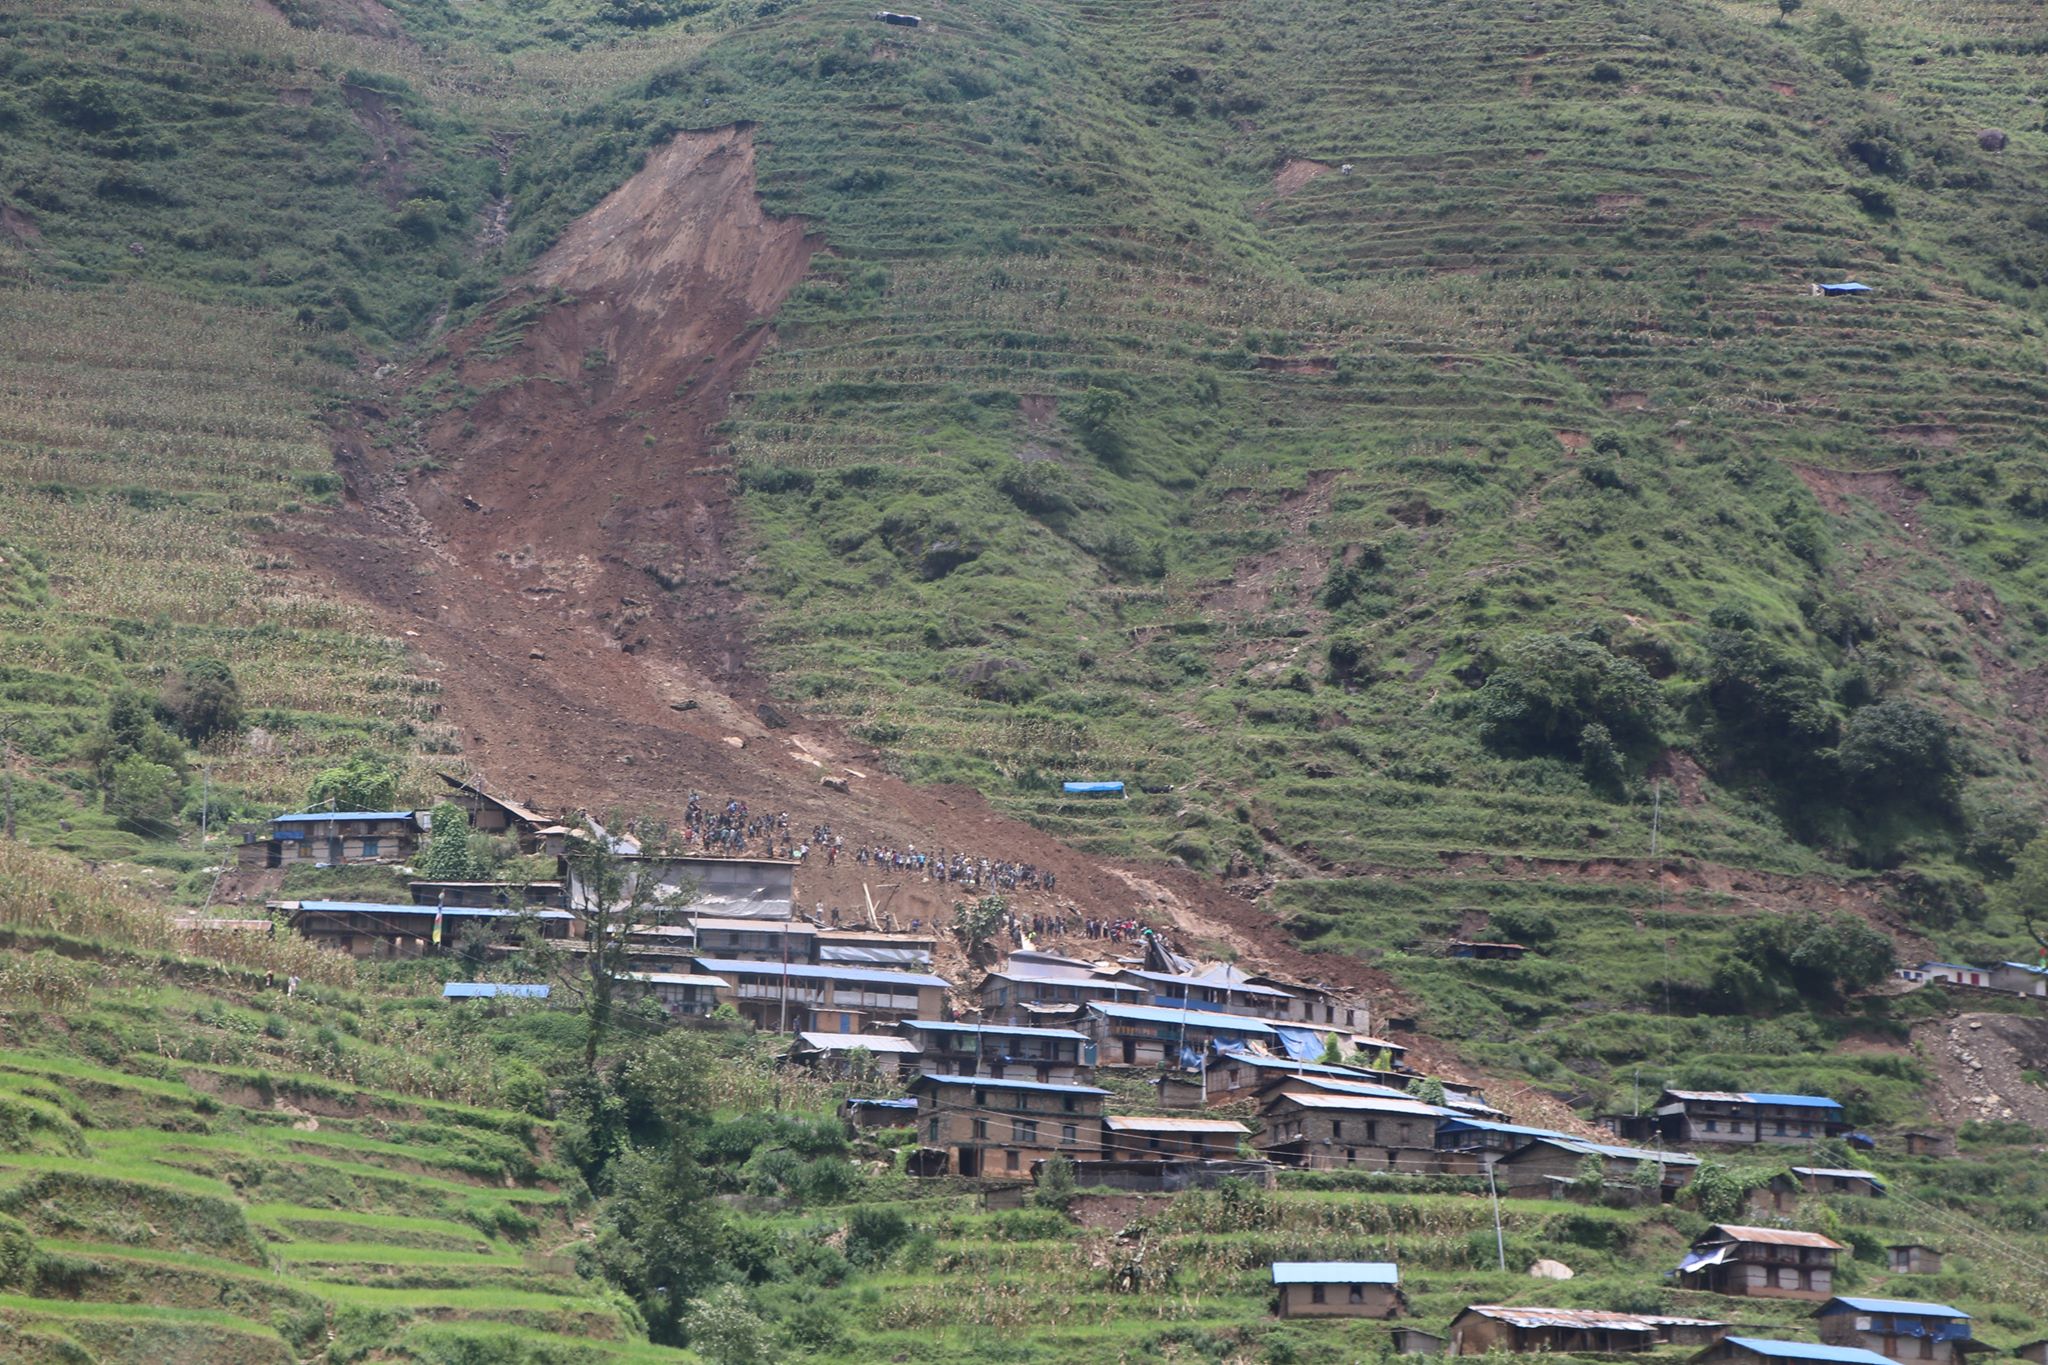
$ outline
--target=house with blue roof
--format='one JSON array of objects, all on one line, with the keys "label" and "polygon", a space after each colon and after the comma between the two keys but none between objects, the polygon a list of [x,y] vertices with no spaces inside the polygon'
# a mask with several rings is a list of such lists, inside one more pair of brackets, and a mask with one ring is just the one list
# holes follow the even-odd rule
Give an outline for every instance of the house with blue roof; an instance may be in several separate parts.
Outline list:
[{"label": "house with blue roof", "polygon": [[1634,1190],[1637,1170],[1647,1164],[1658,1169],[1656,1198],[1667,1201],[1690,1179],[1701,1159],[1688,1153],[1604,1144],[1567,1135],[1535,1137],[1495,1160],[1492,1168],[1501,1193],[1509,1197],[1547,1199],[1570,1198],[1579,1194],[1581,1173],[1588,1167],[1588,1158],[1598,1159],[1602,1173],[1602,1188]]},{"label": "house with blue roof", "polygon": [[1900,1362],[1932,1361],[1939,1365],[1961,1365],[1967,1354],[1984,1349],[1973,1341],[1971,1315],[1946,1303],[1838,1295],[1822,1305],[1817,1313],[1820,1338],[1831,1345],[1868,1350]]},{"label": "house with blue roof", "polygon": [[1990,968],[1990,984],[1993,989],[2029,996],[2048,997],[2048,965],[2033,965],[2006,960]]},{"label": "house with blue roof", "polygon": [[1900,1365],[1897,1361],[1864,1348],[1749,1337],[1729,1336],[1692,1357],[1687,1365]]},{"label": "house with blue roof", "polygon": [[920,1049],[919,1070],[935,1074],[984,1075],[997,1079],[1016,1078],[1058,1084],[1088,1083],[1094,1079],[1095,1044],[1077,1030],[1010,1025],[958,1023],[916,1018],[899,1022],[898,1031]]},{"label": "house with blue roof", "polygon": [[698,973],[719,977],[729,983],[719,994],[719,1003],[729,1003],[762,1030],[785,1033],[802,1030],[854,1034],[913,1018],[936,1018],[945,1012],[946,979],[932,974],[834,964],[804,964],[750,961],[701,955],[692,958]]},{"label": "house with blue roof", "polygon": [[920,1149],[908,1168],[917,1175],[954,1175],[1029,1180],[1037,1163],[1059,1154],[1074,1160],[1098,1160],[1103,1150],[1103,1105],[1110,1092],[1093,1086],[1044,1084],[1032,1081],[971,1076],[922,1074],[905,1087],[917,1103],[916,1127]]},{"label": "house with blue roof", "polygon": [[1271,1278],[1276,1290],[1275,1311],[1280,1318],[1335,1317],[1391,1318],[1405,1311],[1407,1306],[1399,1287],[1398,1267],[1392,1262],[1333,1262],[1277,1261],[1271,1264]]},{"label": "house with blue roof", "polygon": [[367,958],[412,958],[471,946],[495,956],[506,952],[520,930],[530,927],[549,940],[569,939],[577,922],[575,915],[559,909],[517,910],[491,906],[442,906],[330,900],[272,901],[268,908],[285,913],[290,929],[315,944]]},{"label": "house with blue roof", "polygon": [[242,829],[236,862],[244,869],[274,869],[295,866],[335,866],[360,863],[402,863],[413,857],[430,822],[427,811],[320,811],[279,815],[263,825]]},{"label": "house with blue roof", "polygon": [[1620,1137],[1633,1142],[1657,1142],[1673,1146],[1774,1144],[1798,1147],[1849,1133],[1851,1126],[1841,1104],[1827,1097],[1787,1093],[1664,1090],[1650,1113],[1635,1115],[1602,1115],[1599,1122]]},{"label": "house with blue roof", "polygon": [[1099,1001],[1091,1004],[1075,1027],[1097,1044],[1097,1065],[1154,1068],[1176,1064],[1186,1070],[1199,1070],[1210,1052],[1255,1041],[1277,1048],[1277,1027],[1268,1021],[1190,1008],[1175,1008]]}]

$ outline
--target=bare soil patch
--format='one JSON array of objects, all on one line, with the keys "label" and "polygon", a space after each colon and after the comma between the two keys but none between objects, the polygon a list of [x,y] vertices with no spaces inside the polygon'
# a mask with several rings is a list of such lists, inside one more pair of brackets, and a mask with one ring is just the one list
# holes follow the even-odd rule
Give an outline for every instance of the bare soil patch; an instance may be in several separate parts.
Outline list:
[{"label": "bare soil patch", "polygon": [[1305,158],[1288,158],[1274,176],[1273,184],[1276,198],[1284,198],[1295,193],[1316,179],[1332,172],[1335,168],[1326,163]]},{"label": "bare soil patch", "polygon": [[1585,432],[1559,429],[1555,433],[1556,437],[1563,449],[1570,454],[1574,454],[1590,446],[1590,438]]},{"label": "bare soil patch", "polygon": [[1974,1120],[2009,1120],[2048,1131],[2048,1088],[2024,1078],[2026,1070],[2040,1071],[2048,1054],[2048,1020],[2001,1013],[1963,1013],[1952,1019],[1926,1021],[1913,1030],[1914,1049],[1935,1074],[1930,1097],[1933,1111],[1948,1123]]},{"label": "bare soil patch", "polygon": [[1648,394],[1641,391],[1614,391],[1607,394],[1605,406],[1610,410],[1619,411],[1644,411],[1650,406]]}]

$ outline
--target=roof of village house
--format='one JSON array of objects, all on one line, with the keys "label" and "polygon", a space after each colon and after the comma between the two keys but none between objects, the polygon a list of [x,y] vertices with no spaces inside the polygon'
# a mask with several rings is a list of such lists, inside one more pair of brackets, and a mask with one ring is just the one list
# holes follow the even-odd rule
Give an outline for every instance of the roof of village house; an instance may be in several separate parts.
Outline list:
[{"label": "roof of village house", "polygon": [[1107,1096],[1111,1091],[1092,1086],[1055,1084],[983,1077],[932,1074],[926,1073],[914,1078],[907,1087],[913,1089],[923,1085],[943,1086],[948,1085],[1018,1091],[1046,1092],[1062,1094]]},{"label": "roof of village house", "polygon": [[819,932],[816,926],[792,920],[732,918],[708,916],[693,917],[694,928],[728,931],[796,934],[815,934]]},{"label": "roof of village house", "polygon": [[1819,1168],[1799,1166],[1793,1166],[1788,1169],[1797,1175],[1864,1179],[1879,1184],[1883,1183],[1881,1177],[1867,1170],[1848,1168]]},{"label": "roof of village house", "polygon": [[1087,1041],[1086,1035],[1066,1029],[946,1022],[929,1020],[913,1019],[901,1021],[900,1027],[936,1032],[986,1034],[992,1034],[1079,1041]]},{"label": "roof of village house", "polygon": [[693,959],[703,968],[714,973],[787,976],[797,979],[847,981],[877,984],[946,988],[951,984],[939,976],[886,970],[873,970],[833,965],[823,966],[733,960],[699,956]]},{"label": "roof of village house", "polygon": [[1823,1362],[1833,1365],[1897,1365],[1889,1358],[1863,1348],[1824,1345],[1812,1343],[1732,1336],[1723,1339],[1723,1343],[1776,1359]]},{"label": "roof of village house", "polygon": [[1487,1305],[1471,1305],[1463,1311],[1507,1322],[1514,1326],[1526,1328],[1558,1327],[1567,1328],[1598,1328],[1623,1331],[1653,1333],[1666,1326],[1716,1327],[1726,1325],[1716,1321],[1670,1316],[1614,1312],[1605,1310]]},{"label": "roof of village house", "polygon": [[1069,975],[1023,972],[1005,969],[989,972],[986,981],[1001,980],[1029,984],[1082,986],[1118,993],[1144,995],[1144,987],[1134,983],[1117,981],[1107,978],[1088,975]]},{"label": "roof of village house", "polygon": [[1562,1139],[1568,1141],[1578,1141],[1567,1134],[1555,1130],[1460,1117],[1455,1117],[1446,1120],[1440,1127],[1441,1131],[1457,1132],[1471,1130],[1500,1133],[1537,1139]]},{"label": "roof of village house", "polygon": [[1754,1104],[1781,1107],[1797,1107],[1841,1109],[1839,1102],[1819,1096],[1762,1092],[1726,1092],[1667,1090],[1664,1094],[1683,1101],[1693,1101]]},{"label": "roof of village house", "polygon": [[1327,1075],[1334,1078],[1355,1078],[1361,1083],[1370,1083],[1371,1073],[1349,1067],[1266,1056],[1225,1048],[1220,1059],[1231,1064],[1244,1064],[1260,1069],[1269,1069],[1303,1075]]},{"label": "roof of village house", "polygon": [[544,909],[523,911],[493,907],[444,906],[320,900],[305,900],[296,902],[277,902],[280,908],[321,913],[459,917],[504,918],[527,914],[546,920],[569,920],[575,917],[568,912],[556,909]]},{"label": "roof of village house", "polygon": [[296,823],[320,823],[334,821],[413,820],[417,812],[409,810],[399,811],[345,811],[298,813],[280,815],[272,818],[269,823],[273,824]]},{"label": "roof of village house", "polygon": [[1664,1165],[1685,1166],[1700,1164],[1700,1159],[1688,1154],[1635,1148],[1602,1143],[1561,1135],[1535,1138],[1523,1148],[1509,1155],[1509,1159],[1530,1148],[1546,1145],[1555,1147],[1582,1155],[1600,1155],[1618,1159],[1654,1161]]},{"label": "roof of village house", "polygon": [[1104,1124],[1113,1131],[1170,1133],[1177,1132],[1206,1132],[1248,1134],[1250,1130],[1243,1124],[1234,1120],[1175,1117],[1128,1116],[1105,1116]]},{"label": "roof of village house", "polygon": [[1270,1023],[1241,1016],[1203,1011],[1151,1006],[1093,1002],[1089,1006],[1090,1011],[1108,1018],[1140,1022],[1183,1024],[1187,1027],[1255,1034],[1272,1034],[1275,1030]]},{"label": "roof of village house", "polygon": [[1363,1095],[1295,1093],[1276,1096],[1273,1104],[1291,1102],[1312,1109],[1380,1113],[1407,1116],[1440,1118],[1450,1112],[1442,1108],[1406,1099],[1394,1099]]},{"label": "roof of village house", "polygon": [[799,1031],[796,1036],[803,1043],[827,1052],[861,1048],[878,1053],[917,1054],[921,1049],[910,1040],[887,1035],[804,1031]]},{"label": "roof of village house", "polygon": [[1276,1285],[1297,1284],[1361,1284],[1394,1285],[1398,1283],[1398,1268],[1395,1263],[1381,1262],[1276,1262],[1271,1265],[1272,1282]]},{"label": "roof of village house", "polygon": [[1859,1297],[1837,1296],[1822,1306],[1818,1313],[1823,1314],[1836,1310],[1838,1305],[1854,1311],[1909,1316],[1923,1316],[1968,1319],[1971,1315],[1949,1305],[1936,1303]]},{"label": "roof of village house", "polygon": [[1288,999],[1294,998],[1290,992],[1241,981],[1148,971],[1136,968],[1124,968],[1121,974],[1158,982],[1200,986],[1207,989],[1223,990]]},{"label": "roof of village house", "polygon": [[1752,1226],[1720,1224],[1711,1229],[1708,1236],[1718,1233],[1739,1242],[1804,1247],[1837,1250],[1846,1250],[1843,1245],[1819,1234],[1814,1233]]},{"label": "roof of village house", "polygon": [[540,826],[550,822],[551,817],[545,817],[514,801],[495,795],[484,789],[479,781],[461,778],[442,771],[439,776],[454,789],[469,792],[496,805],[524,823]]},{"label": "roof of village house", "polygon": [[723,988],[731,985],[724,978],[714,975],[694,973],[635,972],[622,974],[622,978],[662,985],[701,985]]},{"label": "roof of village house", "polygon": [[1327,1092],[1376,1096],[1382,1098],[1413,1099],[1406,1091],[1366,1081],[1350,1081],[1335,1077],[1306,1075],[1302,1076],[1285,1076],[1269,1078],[1268,1084],[1281,1084],[1291,1080],[1297,1080]]}]

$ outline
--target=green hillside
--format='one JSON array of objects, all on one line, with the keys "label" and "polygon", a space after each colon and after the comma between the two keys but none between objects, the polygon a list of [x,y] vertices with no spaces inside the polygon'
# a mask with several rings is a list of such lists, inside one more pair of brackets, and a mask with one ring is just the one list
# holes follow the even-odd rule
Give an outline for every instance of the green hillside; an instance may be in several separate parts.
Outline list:
[{"label": "green hillside", "polygon": [[[567,379],[526,362],[575,299],[520,290],[521,272],[678,132],[748,125],[765,207],[803,219],[819,248],[771,328],[709,447],[672,453],[730,476],[745,689],[830,724],[914,783],[962,783],[1085,856],[1180,868],[1255,901],[1273,939],[1372,964],[1394,991],[1379,1003],[1503,1095],[1595,1114],[1658,1084],[1825,1091],[1884,1134],[1981,1082],[1934,1040],[1981,998],[1876,992],[1895,961],[2033,959],[2021,916],[2048,887],[2037,742],[2048,697],[2048,123],[2048,20],[2014,0],[1389,4],[1387,0],[950,0],[903,29],[849,0],[80,0],[0,5],[0,755],[13,827],[0,867],[0,1355],[36,1360],[573,1362],[673,1358],[664,1341],[765,1359],[1338,1361],[1382,1350],[1383,1328],[1272,1322],[1262,1268],[1273,1255],[1398,1256],[1421,1326],[1491,1297],[1713,1313],[1659,1278],[1702,1212],[1510,1205],[1507,1275],[1471,1190],[1297,1183],[1073,1220],[901,1177],[900,1145],[828,1137],[831,1093],[779,1086],[769,1039],[632,1034],[586,1077],[574,1014],[441,1006],[431,968],[359,968],[289,943],[194,945],[165,911],[216,901],[236,824],[346,789],[414,803],[481,732],[452,719],[442,688],[503,683],[448,670],[414,584],[496,591],[445,548],[466,457],[516,429],[524,387],[592,406],[622,357],[594,348]],[[1962,1303],[1999,1347],[2048,1327],[2035,1057],[1950,1161],[1875,1156],[1899,1198],[1819,1201],[1801,1217],[1854,1245],[1855,1284]],[[375,503],[407,529],[374,601],[328,585],[292,547]],[[1892,1280],[1881,1247],[1910,1234],[1957,1248],[1938,1281]],[[1479,935],[1530,944],[1517,963],[1450,959],[1445,941]],[[341,873],[266,889],[397,891],[397,877]],[[1126,780],[1127,803],[1064,800],[1073,777]],[[640,790],[673,805],[698,775],[664,770]],[[1537,1254],[1574,1264],[1578,1280],[1529,1288]],[[664,355],[663,385],[686,404],[697,375]],[[595,747],[582,761],[594,791],[624,768]],[[485,393],[449,357],[503,360]],[[506,633],[507,662],[546,653]]]}]

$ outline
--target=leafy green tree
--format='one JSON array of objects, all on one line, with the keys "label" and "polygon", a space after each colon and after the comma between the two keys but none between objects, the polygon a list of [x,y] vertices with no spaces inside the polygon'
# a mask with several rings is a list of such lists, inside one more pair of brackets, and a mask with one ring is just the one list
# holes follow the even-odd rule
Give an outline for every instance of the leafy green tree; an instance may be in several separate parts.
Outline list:
[{"label": "leafy green tree", "polygon": [[1111,388],[1091,387],[1083,396],[1072,420],[1083,446],[1112,468],[1120,469],[1128,463],[1131,453],[1128,408],[1130,399],[1123,393]]},{"label": "leafy green tree", "polygon": [[1990,897],[1992,907],[2004,914],[2020,919],[2043,952],[2048,956],[2048,831],[2034,837],[2016,856],[2012,876],[1992,890]]},{"label": "leafy green tree", "polygon": [[130,754],[115,762],[103,798],[104,807],[124,827],[147,836],[162,837],[174,832],[177,813],[182,803],[184,780],[177,770],[167,765],[153,762],[139,754]]},{"label": "leafy green tree", "polygon": [[1340,1038],[1335,1032],[1326,1036],[1325,1046],[1320,1059],[1321,1063],[1326,1065],[1339,1066],[1343,1065],[1343,1052]]},{"label": "leafy green tree", "polygon": [[1709,1158],[1698,1167],[1689,1183],[1679,1191],[1678,1198],[1690,1202],[1697,1211],[1712,1222],[1731,1222],[1742,1214],[1750,1190],[1770,1182],[1773,1173],[1769,1171],[1737,1168]]},{"label": "leafy green tree", "polygon": [[1589,1153],[1580,1162],[1575,1172],[1572,1182],[1574,1189],[1584,1196],[1597,1196],[1604,1188],[1606,1176],[1606,1163],[1602,1157]]},{"label": "leafy green tree", "polygon": [[693,1310],[692,1300],[716,1275],[721,1222],[702,1171],[687,1142],[672,1140],[655,1149],[626,1148],[612,1166],[612,1195],[599,1218],[595,1256],[605,1275],[638,1303],[656,1341],[675,1343],[681,1338],[684,1316]]},{"label": "leafy green tree", "polygon": [[743,1290],[730,1283],[718,1286],[707,1295],[690,1303],[685,1323],[689,1343],[696,1352],[713,1365],[761,1365],[769,1359],[769,1337],[765,1324],[750,1306]]},{"label": "leafy green tree", "polygon": [[1039,1168],[1033,1201],[1036,1206],[1065,1212],[1077,1194],[1078,1187],[1075,1164],[1064,1155],[1056,1153]]},{"label": "leafy green tree", "polygon": [[324,769],[317,773],[309,789],[308,800],[311,806],[341,810],[390,810],[397,800],[398,774],[390,762],[371,751],[363,750],[341,764]]},{"label": "leafy green tree", "polygon": [[1434,1077],[1417,1077],[1409,1082],[1406,1088],[1408,1094],[1420,1102],[1429,1105],[1442,1106],[1446,1103],[1447,1093],[1442,1083]]},{"label": "leafy green tree", "polygon": [[1765,915],[1746,920],[1735,928],[1735,959],[1750,969],[1751,977],[1743,984],[1730,977],[1730,989],[1741,986],[1745,993],[1728,1004],[1744,1005],[1758,1004],[1773,982],[1787,986],[1803,997],[1829,999],[1877,984],[1888,976],[1896,963],[1891,940],[1851,914],[1841,914],[1831,918],[1809,913],[1790,917]]},{"label": "leafy green tree", "polygon": [[243,705],[238,683],[228,665],[216,658],[202,657],[186,661],[168,677],[159,696],[160,707],[189,742],[198,743],[214,735],[239,730],[243,721]]},{"label": "leafy green tree", "polygon": [[568,989],[580,994],[585,1004],[585,1066],[594,1068],[602,1046],[613,1024],[618,983],[629,967],[629,934],[634,927],[657,921],[656,896],[661,884],[650,871],[615,850],[607,832],[591,823],[572,836],[565,857],[584,921],[586,940],[582,981],[563,981]]},{"label": "leafy green tree", "polygon": [[979,967],[993,960],[997,938],[1009,918],[1009,908],[1006,900],[999,894],[991,894],[971,903],[955,902],[953,932],[971,962]]},{"label": "leafy green tree", "polygon": [[1835,742],[1840,728],[1821,669],[1812,659],[1785,648],[1761,634],[1745,614],[1717,610],[1706,641],[1707,667],[1703,696],[1710,710],[1716,747],[1732,761],[1775,778],[1800,777],[1815,771],[1817,753]]},{"label": "leafy green tree", "polygon": [[1935,713],[1911,701],[1896,699],[1879,702],[1855,712],[1837,753],[1842,775],[1867,796],[1894,800],[1908,796],[1928,804],[1953,804],[1956,766],[1949,724]]},{"label": "leafy green tree", "polygon": [[1662,711],[1655,683],[1638,663],[1618,656],[1591,640],[1550,633],[1524,636],[1508,645],[1480,689],[1475,703],[1482,739],[1497,750],[1582,759],[1589,726],[1603,726],[1607,742],[1619,753],[1654,740]]},{"label": "leafy green tree", "polygon": [[427,881],[463,881],[480,880],[478,862],[473,849],[467,812],[453,802],[444,802],[433,809],[428,839],[416,863],[418,875]]},{"label": "leafy green tree", "polygon": [[1808,29],[1809,39],[1821,61],[1834,70],[1853,86],[1862,87],[1874,72],[1865,52],[1866,31],[1836,11],[1828,10],[1820,13]]},{"label": "leafy green tree", "polygon": [[1775,22],[1777,26],[1782,27],[1788,24],[1792,15],[1803,7],[1803,0],[1777,0],[1779,16]]}]

